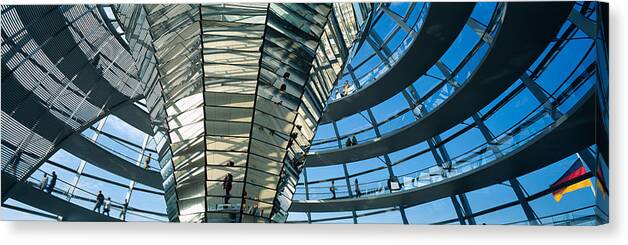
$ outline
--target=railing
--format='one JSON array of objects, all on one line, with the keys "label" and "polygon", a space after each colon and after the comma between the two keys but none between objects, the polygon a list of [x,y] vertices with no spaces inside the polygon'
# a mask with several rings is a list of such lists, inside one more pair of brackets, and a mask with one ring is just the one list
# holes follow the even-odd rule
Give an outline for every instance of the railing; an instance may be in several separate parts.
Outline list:
[{"label": "railing", "polygon": [[[556,226],[562,226],[569,225],[567,226],[580,225],[593,225],[597,224],[598,217],[595,213],[596,205],[591,205],[580,208],[563,212],[556,213],[537,218],[539,225]],[[503,225],[524,225],[529,224],[529,221],[527,219],[514,222],[506,223]]]},{"label": "railing", "polygon": [[[590,224],[591,221],[595,222],[601,220],[608,220],[608,215],[597,207],[597,205],[591,205],[583,207],[540,217],[535,217],[535,220],[541,225],[581,225],[579,224],[592,225],[596,223]],[[470,216],[466,216],[465,219],[472,217],[478,217],[490,213],[506,209],[521,203],[517,200],[513,200],[512,202],[503,204],[478,211],[473,212]],[[531,202],[539,198],[549,195],[555,190],[553,186],[549,188],[527,196],[527,201]],[[311,219],[310,222],[331,221],[336,220],[349,219],[353,217],[352,215],[346,215],[340,216],[319,219]],[[564,187],[585,179],[592,177],[593,176],[589,171],[589,173],[575,179],[563,183]],[[456,224],[460,221],[457,217],[452,219],[442,220],[437,222],[429,223],[433,225],[452,224]],[[367,216],[384,212],[398,210],[397,206],[387,209],[359,214],[356,216]],[[511,225],[515,224],[526,225],[531,223],[527,218],[518,221],[506,223],[502,223],[502,225]],[[292,221],[288,221],[288,223],[305,223],[309,220],[294,220]],[[557,185],[556,189],[564,188]],[[586,213],[584,214],[574,214],[576,213]],[[586,214],[587,212],[594,214]]]},{"label": "railing", "polygon": [[[97,194],[92,193],[78,186],[57,178],[54,186],[51,186],[52,175],[38,168],[35,173],[47,174],[48,178],[48,182],[46,186],[42,188],[42,180],[35,177],[36,174],[31,175],[26,181],[34,188],[39,189],[65,201],[68,201],[73,199],[77,201],[71,203],[75,204],[87,209],[92,210],[95,205]],[[111,203],[111,213],[114,214],[114,209],[118,214],[122,213],[121,207],[124,205],[113,201]]]},{"label": "railing", "polygon": [[148,169],[144,167],[145,161],[149,155],[145,155],[145,153],[138,149],[118,141],[118,140],[103,134],[97,131],[96,133],[100,134],[99,139],[102,137],[106,138],[110,141],[106,144],[98,140],[94,140],[84,134],[81,134],[82,137],[98,146],[103,149],[125,160],[128,164],[132,164],[137,165],[138,161],[137,158],[131,157],[113,148],[118,147],[122,147],[119,149],[127,149],[132,152],[138,156],[142,155],[138,166],[147,170],[159,172],[161,170],[153,165],[156,163],[157,157],[155,153],[149,163]]},{"label": "railing", "polygon": [[[478,41],[452,73],[427,92],[425,96],[418,101],[421,105],[423,114],[427,113],[437,107],[445,101],[463,84],[468,80],[473,71],[479,68],[480,64],[487,54],[493,44],[486,40],[494,40],[497,33],[501,26],[505,12],[504,4],[498,4],[494,10],[493,15],[486,30],[480,37]],[[355,136],[359,144],[377,139],[374,128],[370,125],[365,128],[356,131],[352,133],[346,134],[338,138],[330,138],[314,140],[311,149],[312,152],[318,152],[328,150],[338,149],[337,139],[343,142],[350,137]],[[407,108],[394,114],[376,125],[382,134],[389,133],[416,122],[420,118],[412,112],[412,108]],[[489,35],[492,38],[484,38]],[[422,76],[430,76],[426,74]]]},{"label": "railing", "polygon": [[[42,189],[42,180],[35,177],[36,174],[32,175],[25,181],[34,188],[47,192],[55,197],[90,210],[93,210],[95,206],[97,194],[91,192],[81,187],[82,186],[72,184],[64,180],[58,178],[50,191],[50,182],[52,178],[51,174],[40,169],[37,169],[35,173],[39,173],[43,176],[44,174],[48,174],[48,182]],[[112,200],[111,203],[109,216],[118,219],[124,219],[130,215],[134,215],[140,217],[141,219],[148,220],[163,221],[140,213],[149,213],[157,216],[161,216],[165,217],[166,215],[155,212],[145,211],[130,207],[126,204]],[[100,209],[104,211],[104,202]],[[103,193],[106,199],[106,193]]]}]

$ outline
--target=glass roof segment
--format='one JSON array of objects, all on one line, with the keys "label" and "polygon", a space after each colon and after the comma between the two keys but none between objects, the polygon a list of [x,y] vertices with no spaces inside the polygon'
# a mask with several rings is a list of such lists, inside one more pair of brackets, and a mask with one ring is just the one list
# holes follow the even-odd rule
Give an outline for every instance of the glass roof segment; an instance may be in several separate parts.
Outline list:
[{"label": "glass roof segment", "polygon": [[[137,78],[137,69],[125,48],[116,40],[102,21],[96,7],[92,5],[48,6],[33,9],[29,6],[12,6],[2,5],[2,65],[3,95],[2,124],[4,134],[2,140],[2,175],[23,181],[30,175],[49,157],[57,151],[64,140],[73,138],[81,131],[110,113],[118,106],[131,102],[141,96],[143,85]],[[3,190],[11,187],[3,184]]]}]

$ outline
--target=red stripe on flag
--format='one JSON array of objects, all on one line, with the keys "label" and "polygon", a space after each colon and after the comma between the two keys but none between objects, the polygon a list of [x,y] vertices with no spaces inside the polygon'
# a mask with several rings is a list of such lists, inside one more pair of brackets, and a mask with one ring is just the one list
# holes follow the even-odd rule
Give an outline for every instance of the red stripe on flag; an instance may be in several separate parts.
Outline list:
[{"label": "red stripe on flag", "polygon": [[[580,167],[571,173],[559,180],[553,184],[552,183],[552,187],[568,181],[576,178],[585,174],[586,172],[586,168],[585,170],[584,166],[582,166]],[[561,192],[568,187],[564,187],[553,192],[553,194],[556,194]]]}]

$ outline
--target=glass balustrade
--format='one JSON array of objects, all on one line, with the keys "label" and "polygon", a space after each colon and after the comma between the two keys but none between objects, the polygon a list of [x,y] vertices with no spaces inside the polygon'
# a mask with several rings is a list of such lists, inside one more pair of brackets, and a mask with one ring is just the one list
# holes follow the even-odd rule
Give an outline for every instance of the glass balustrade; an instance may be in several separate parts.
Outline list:
[{"label": "glass balustrade", "polygon": [[[125,163],[141,166],[139,167],[144,167],[145,162],[149,156],[146,152],[142,152],[141,149],[136,147],[104,135],[99,135],[98,139],[94,140],[88,137],[84,134],[80,134],[85,138],[99,147],[123,159],[127,162]],[[147,170],[154,171],[159,171],[156,159],[156,153],[151,156]],[[140,164],[138,165],[138,158],[141,154]]]}]

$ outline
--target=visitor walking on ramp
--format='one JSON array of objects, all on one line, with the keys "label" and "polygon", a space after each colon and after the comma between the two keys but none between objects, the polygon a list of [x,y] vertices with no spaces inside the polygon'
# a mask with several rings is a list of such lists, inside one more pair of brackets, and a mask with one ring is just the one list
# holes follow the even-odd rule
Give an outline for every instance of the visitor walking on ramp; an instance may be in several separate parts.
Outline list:
[{"label": "visitor walking on ramp", "polygon": [[98,213],[101,213],[101,207],[104,201],[104,196],[100,190],[96,198],[96,203],[94,209],[93,207],[93,211],[99,210],[98,211]]},{"label": "visitor walking on ramp", "polygon": [[40,190],[44,190],[48,184],[48,174],[46,173],[44,173],[44,176],[40,183],[40,187],[39,185]]},{"label": "visitor walking on ramp", "polygon": [[103,214],[106,214],[109,218],[110,214],[111,200],[111,199],[109,196],[104,202],[104,206],[103,210],[104,208]]},{"label": "visitor walking on ramp", "polygon": [[52,172],[52,176],[49,186],[48,184],[47,192],[49,195],[53,191],[56,184],[57,178],[56,172],[54,171]]}]

